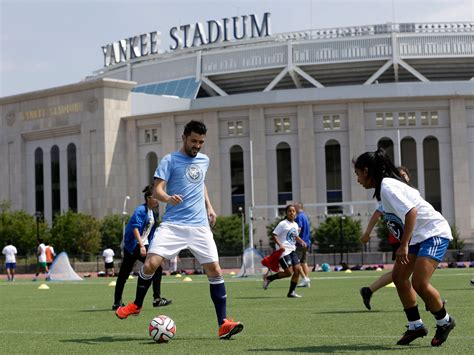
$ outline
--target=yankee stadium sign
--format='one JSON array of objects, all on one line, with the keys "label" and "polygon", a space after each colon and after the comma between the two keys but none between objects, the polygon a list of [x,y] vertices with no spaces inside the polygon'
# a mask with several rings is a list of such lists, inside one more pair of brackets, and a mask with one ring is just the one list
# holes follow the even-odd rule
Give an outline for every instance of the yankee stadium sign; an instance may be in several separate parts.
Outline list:
[{"label": "yankee stadium sign", "polygon": [[[196,47],[216,43],[222,43],[234,40],[238,40],[271,36],[271,24],[270,19],[271,13],[264,13],[262,21],[259,21],[258,17],[253,14],[207,21],[205,24],[201,23],[190,24],[173,27],[168,31],[172,42],[170,46],[170,50],[175,50]],[[161,32],[155,31],[127,38],[102,46],[102,50],[104,58],[104,67],[106,67],[138,58],[145,57],[152,54],[157,54],[161,42],[160,38]]]}]

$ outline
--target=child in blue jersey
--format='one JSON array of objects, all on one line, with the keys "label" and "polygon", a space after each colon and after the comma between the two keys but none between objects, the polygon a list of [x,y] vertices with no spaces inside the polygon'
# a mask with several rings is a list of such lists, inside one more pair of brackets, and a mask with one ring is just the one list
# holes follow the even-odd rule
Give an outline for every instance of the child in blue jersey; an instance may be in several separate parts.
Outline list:
[{"label": "child in blue jersey", "polygon": [[189,249],[202,265],[210,284],[210,293],[216,312],[219,328],[218,335],[220,339],[228,339],[243,330],[243,326],[240,322],[236,322],[226,317],[226,292],[223,275],[219,263],[217,248],[210,227],[215,224],[216,216],[210,201],[204,181],[209,164],[209,159],[206,155],[199,153],[205,141],[207,129],[203,123],[196,121],[191,121],[186,124],[182,137],[183,144],[180,150],[165,156],[161,161],[155,173],[154,196],[159,200],[166,203],[166,210],[149,248],[146,260],[139,274],[136,297],[134,302],[116,310],[116,314],[120,319],[124,319],[131,315],[139,314],[153,275],[165,259],[172,260],[182,249]]},{"label": "child in blue jersey", "polygon": [[[156,228],[158,224],[158,200],[153,197],[153,185],[148,185],[143,190],[145,202],[137,207],[127,224],[123,240],[123,259],[117,279],[115,288],[113,310],[117,310],[120,306],[124,306],[122,299],[123,290],[126,283],[136,261],[139,260],[144,263],[149,244],[153,237]],[[160,296],[161,290],[162,269],[161,265],[154,274],[153,279],[153,307],[165,306],[171,303],[172,301]]]},{"label": "child in blue jersey", "polygon": [[307,260],[307,256],[311,242],[311,229],[310,223],[308,217],[304,211],[302,201],[294,204],[297,213],[296,216],[295,221],[298,225],[300,230],[299,235],[306,245],[304,247],[298,243],[296,249],[297,254],[300,260],[301,268],[301,281],[298,285],[298,287],[311,287],[311,282],[309,276],[310,271],[308,265]]},{"label": "child in blue jersey", "polygon": [[440,213],[421,197],[419,191],[409,186],[383,150],[379,149],[375,152],[364,153],[355,160],[354,167],[358,182],[366,189],[375,188],[374,196],[383,205],[384,219],[391,234],[400,241],[400,245],[396,252],[396,259],[392,273],[392,277],[408,320],[408,329],[397,343],[399,345],[407,345],[417,338],[426,336],[428,331],[420,317],[416,300],[416,294],[420,295],[435,318],[437,327],[436,333],[431,342],[431,346],[439,346],[446,341],[450,332],[455,326],[455,321],[446,311],[439,293],[429,282],[439,263],[443,259],[452,236],[449,224]]},{"label": "child in blue jersey", "polygon": [[306,243],[299,236],[299,225],[295,222],[296,214],[295,206],[290,204],[291,205],[286,206],[286,218],[277,225],[272,234],[272,238],[276,244],[278,248],[277,250],[283,249],[284,250],[280,257],[280,266],[284,270],[270,276],[264,275],[263,280],[263,288],[266,290],[271,282],[278,279],[286,278],[291,276],[290,286],[287,297],[294,298],[302,297],[295,292],[301,270],[300,261],[296,253],[296,244],[297,242],[304,247],[306,247]]}]

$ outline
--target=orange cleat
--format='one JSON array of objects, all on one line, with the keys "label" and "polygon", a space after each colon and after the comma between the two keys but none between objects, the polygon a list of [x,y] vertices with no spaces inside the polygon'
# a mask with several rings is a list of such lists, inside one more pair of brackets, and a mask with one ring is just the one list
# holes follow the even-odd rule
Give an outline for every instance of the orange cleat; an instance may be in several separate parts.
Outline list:
[{"label": "orange cleat", "polygon": [[129,315],[133,315],[135,316],[140,314],[141,308],[137,308],[139,307],[133,303],[129,303],[128,305],[121,307],[118,308],[115,313],[118,318],[121,319],[126,319]]},{"label": "orange cleat", "polygon": [[243,326],[244,325],[239,322],[235,322],[231,319],[224,319],[224,323],[220,326],[218,335],[220,339],[229,339],[234,335],[238,334],[239,333],[243,330]]}]

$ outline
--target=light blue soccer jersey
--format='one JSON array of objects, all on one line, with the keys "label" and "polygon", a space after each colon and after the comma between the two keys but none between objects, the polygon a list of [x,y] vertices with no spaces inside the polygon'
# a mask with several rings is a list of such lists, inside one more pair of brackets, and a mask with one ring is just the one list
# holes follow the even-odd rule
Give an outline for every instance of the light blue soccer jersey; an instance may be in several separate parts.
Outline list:
[{"label": "light blue soccer jersey", "polygon": [[161,160],[159,165],[155,172],[154,177],[166,181],[166,190],[167,194],[172,195],[176,194],[182,196],[183,202],[175,206],[167,203],[166,210],[161,221],[180,225],[203,226],[209,226],[206,207],[205,208],[204,186],[205,177],[209,164],[209,159],[206,155],[199,153],[193,158],[186,155],[178,151],[167,155]]}]

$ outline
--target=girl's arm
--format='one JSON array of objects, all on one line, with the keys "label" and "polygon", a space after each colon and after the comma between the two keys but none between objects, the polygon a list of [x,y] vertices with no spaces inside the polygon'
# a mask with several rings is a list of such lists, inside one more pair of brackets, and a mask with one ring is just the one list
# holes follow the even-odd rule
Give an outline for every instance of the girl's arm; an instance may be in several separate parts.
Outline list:
[{"label": "girl's arm", "polygon": [[372,231],[377,222],[383,214],[380,210],[375,210],[370,219],[366,228],[366,230],[363,234],[360,239],[361,242],[365,244],[369,241],[370,237],[370,234]]},{"label": "girl's arm", "polygon": [[414,206],[405,216],[404,228],[400,243],[401,243],[396,253],[396,260],[403,264],[408,264],[408,253],[409,245],[412,235],[416,221],[417,214],[417,210]]},{"label": "girl's arm", "polygon": [[277,235],[276,234],[272,234],[272,238],[275,243],[280,247],[278,248],[285,250],[284,246],[283,245],[277,237]]},{"label": "girl's arm", "polygon": [[303,241],[299,236],[295,236],[297,237],[295,238],[298,243],[302,246],[305,247],[307,246],[305,241]]}]

